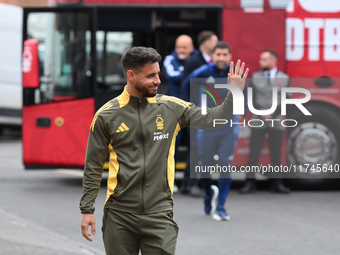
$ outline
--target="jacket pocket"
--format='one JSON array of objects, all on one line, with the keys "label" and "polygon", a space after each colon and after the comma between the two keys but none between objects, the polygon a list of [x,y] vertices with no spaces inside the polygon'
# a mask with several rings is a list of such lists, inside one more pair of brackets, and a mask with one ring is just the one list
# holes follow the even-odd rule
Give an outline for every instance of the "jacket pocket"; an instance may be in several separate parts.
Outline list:
[{"label": "jacket pocket", "polygon": [[178,225],[173,216],[173,211],[168,211],[167,210],[166,215],[171,222],[173,226],[174,227],[177,234],[178,234],[179,230],[179,229]]},{"label": "jacket pocket", "polygon": [[103,235],[104,235],[106,223],[107,215],[107,208],[104,208],[104,212],[102,226],[102,231]]}]

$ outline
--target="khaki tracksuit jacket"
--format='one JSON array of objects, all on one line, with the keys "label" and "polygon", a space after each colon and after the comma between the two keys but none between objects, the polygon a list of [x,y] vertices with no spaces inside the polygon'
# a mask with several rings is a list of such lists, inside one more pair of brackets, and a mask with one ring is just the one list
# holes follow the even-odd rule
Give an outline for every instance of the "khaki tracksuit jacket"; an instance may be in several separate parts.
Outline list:
[{"label": "khaki tracksuit jacket", "polygon": [[108,151],[110,155],[109,166],[109,174],[107,186],[107,198],[105,207],[124,212],[140,214],[148,214],[173,210],[173,201],[172,196],[174,183],[175,167],[174,156],[176,135],[181,128],[189,126],[202,129],[213,128],[213,119],[231,119],[233,115],[233,100],[230,92],[222,105],[212,108],[208,108],[206,116],[201,114],[201,108],[177,98],[158,94],[154,97],[140,97],[130,96],[125,87],[121,95],[113,99],[100,108],[95,115],[90,129],[86,154],[83,182],[83,194],[80,204],[82,214],[94,214],[94,203],[99,190],[103,171],[103,167]]}]

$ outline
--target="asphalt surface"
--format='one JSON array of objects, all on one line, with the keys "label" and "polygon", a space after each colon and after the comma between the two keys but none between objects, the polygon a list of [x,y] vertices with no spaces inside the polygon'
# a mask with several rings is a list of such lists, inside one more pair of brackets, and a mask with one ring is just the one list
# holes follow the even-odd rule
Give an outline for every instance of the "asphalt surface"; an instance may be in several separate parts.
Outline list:
[{"label": "asphalt surface", "polygon": [[[267,190],[268,184],[264,180],[260,187],[260,191],[253,195],[240,195],[237,190],[240,183],[235,182],[227,201],[227,208],[232,220],[228,222],[217,222],[203,214],[203,199],[183,195],[179,193],[174,195],[175,205],[175,218],[180,228],[176,254],[181,255],[239,254],[252,255],[336,255],[340,254],[340,222],[339,218],[340,208],[340,190],[324,191],[294,191],[289,195],[274,195]],[[0,254],[12,255],[31,254],[63,255],[84,254],[104,254],[104,249],[101,237],[101,219],[106,190],[105,184],[107,176],[103,178],[102,187],[97,198],[95,214],[97,233],[92,244],[81,237],[80,226],[81,215],[78,208],[79,200],[81,196],[81,171],[50,170],[44,169],[30,171],[24,170],[22,163],[22,148],[20,136],[0,136]]]}]

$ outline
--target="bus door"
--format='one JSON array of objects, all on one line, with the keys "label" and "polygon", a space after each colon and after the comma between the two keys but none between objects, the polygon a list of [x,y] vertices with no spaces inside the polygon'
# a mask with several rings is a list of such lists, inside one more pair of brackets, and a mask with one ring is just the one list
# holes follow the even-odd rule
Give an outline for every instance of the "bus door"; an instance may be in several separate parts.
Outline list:
[{"label": "bus door", "polygon": [[94,92],[94,76],[96,71],[92,61],[95,57],[95,39],[93,18],[94,14],[93,9],[83,8],[60,8],[24,8],[23,47],[22,67],[23,81],[23,159],[26,168],[49,166],[54,167],[60,166],[75,167],[83,167],[88,131],[95,111]]}]

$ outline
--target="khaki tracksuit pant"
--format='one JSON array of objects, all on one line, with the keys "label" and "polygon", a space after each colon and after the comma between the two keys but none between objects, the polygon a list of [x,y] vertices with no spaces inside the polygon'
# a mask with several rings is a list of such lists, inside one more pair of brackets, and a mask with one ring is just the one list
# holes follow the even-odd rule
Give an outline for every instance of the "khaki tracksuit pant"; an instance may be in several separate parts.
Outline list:
[{"label": "khaki tracksuit pant", "polygon": [[103,225],[103,237],[106,253],[108,255],[137,255],[141,251],[143,255],[170,255],[175,254],[176,243],[178,234],[178,228],[177,223],[173,220],[173,211],[162,212],[151,214],[137,214],[129,213],[113,210],[109,208],[104,208]]}]

